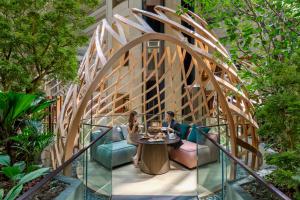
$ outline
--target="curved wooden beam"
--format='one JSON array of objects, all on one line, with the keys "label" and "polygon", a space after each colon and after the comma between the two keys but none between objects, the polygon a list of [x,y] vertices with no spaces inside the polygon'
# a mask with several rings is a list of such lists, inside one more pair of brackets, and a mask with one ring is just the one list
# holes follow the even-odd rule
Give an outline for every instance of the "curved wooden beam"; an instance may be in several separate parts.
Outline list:
[{"label": "curved wooden beam", "polygon": [[[85,93],[83,98],[77,108],[76,113],[72,119],[70,123],[68,134],[68,138],[67,142],[65,146],[65,153],[64,160],[68,160],[72,156],[74,143],[75,142],[75,138],[78,133],[79,126],[81,117],[83,114],[87,104],[90,99],[90,97],[100,81],[118,59],[130,49],[139,44],[146,41],[153,40],[162,40],[171,42],[180,46],[183,48],[197,60],[197,62],[201,64],[206,72],[210,77],[214,87],[220,98],[221,107],[227,114],[227,118],[232,135],[231,140],[232,145],[235,145],[235,140],[236,138],[234,122],[229,108],[226,100],[218,84],[206,63],[203,62],[197,51],[190,47],[188,43],[181,41],[174,37],[166,34],[156,33],[147,33],[133,40],[122,47],[111,57],[103,67],[101,71],[97,74]],[[236,156],[236,151],[234,148],[232,152]]]},{"label": "curved wooden beam", "polygon": [[[200,17],[190,12],[181,16],[175,16],[175,11],[161,6],[155,6],[156,14],[132,8],[134,21],[119,15],[114,15],[114,28],[105,20],[98,26],[92,38],[86,54],[80,66],[78,74],[81,83],[72,85],[69,89],[59,120],[58,130],[60,134],[67,137],[65,144],[59,144],[51,151],[53,156],[57,152],[61,155],[55,156],[58,160],[63,154],[63,161],[67,160],[73,155],[73,148],[78,138],[79,125],[82,117],[91,115],[98,116],[116,115],[117,111],[126,106],[132,109],[139,109],[144,113],[151,113],[157,109],[160,114],[166,111],[166,106],[162,107],[162,104],[167,105],[178,114],[185,110],[189,110],[182,119],[192,119],[191,123],[196,123],[207,117],[214,117],[219,106],[221,118],[229,124],[231,151],[236,157],[238,153],[238,146],[242,146],[250,151],[259,147],[255,130],[259,127],[253,117],[253,106],[245,89],[239,90],[236,85],[242,85],[235,66],[224,62],[229,56],[226,50],[219,42],[216,37],[207,30],[205,24]],[[170,27],[173,33],[168,34],[155,32],[141,16],[147,16]],[[149,41],[167,41],[164,44],[172,44],[172,49],[165,45],[165,51],[160,54],[158,50],[153,50],[149,56],[145,44]],[[181,89],[189,87],[187,79],[194,70],[195,78],[192,84],[200,84],[200,90],[193,96],[189,91]],[[192,25],[196,31],[189,29],[170,19],[170,16],[185,21]],[[251,134],[253,140],[251,144],[246,139],[245,144],[237,141],[241,133],[246,137]],[[133,28],[141,34],[135,38],[130,37],[130,32],[123,30],[123,25],[129,29]],[[109,49],[105,36],[113,37],[118,44]],[[249,132],[238,133],[238,126],[246,122]],[[196,40],[195,44],[189,43],[182,33],[187,34]],[[113,117],[109,124],[113,124],[115,120],[125,120],[125,117]],[[153,90],[157,91],[154,95],[146,99],[146,94]],[[213,52],[218,52],[222,55],[221,59],[214,58]],[[185,60],[188,55],[192,58],[190,63],[185,66]],[[146,83],[151,79],[155,80],[153,85],[146,87]],[[145,106],[153,101],[159,102],[150,108]],[[118,103],[127,96],[131,100],[127,102]],[[145,124],[156,116],[148,118],[144,116]],[[154,67],[153,71],[149,71],[148,67],[152,63]],[[214,103],[217,97],[220,105]],[[256,158],[260,153],[256,153],[252,160]],[[137,55],[136,49],[142,47]],[[128,69],[123,66],[129,63]],[[164,84],[165,88],[161,88],[160,84]],[[195,20],[201,21],[199,25]],[[181,99],[186,99],[183,104]],[[201,118],[197,117],[201,112]],[[140,64],[138,58],[141,58]],[[53,163],[62,163],[54,161]],[[61,145],[64,149],[59,148]]]}]

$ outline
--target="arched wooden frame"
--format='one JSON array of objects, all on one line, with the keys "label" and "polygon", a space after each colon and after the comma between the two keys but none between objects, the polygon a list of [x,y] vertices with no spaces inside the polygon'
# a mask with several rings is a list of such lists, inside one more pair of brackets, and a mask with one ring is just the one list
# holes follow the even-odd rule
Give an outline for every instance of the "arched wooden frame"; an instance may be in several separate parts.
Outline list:
[{"label": "arched wooden frame", "polygon": [[[57,140],[51,151],[51,155],[54,168],[71,157],[79,129],[80,120],[91,113],[102,116],[114,114],[117,109],[125,104],[120,105],[116,108],[112,106],[121,98],[115,95],[122,88],[120,84],[129,74],[133,79],[133,70],[136,65],[135,60],[129,52],[138,46],[150,40],[157,40],[167,42],[177,47],[170,49],[167,45],[161,59],[158,58],[157,52],[153,51],[148,60],[144,48],[141,52],[143,66],[137,69],[137,76],[143,76],[144,80],[137,82],[138,86],[143,88],[138,95],[129,95],[130,102],[148,92],[144,87],[149,76],[154,76],[156,83],[151,89],[156,89],[156,95],[152,98],[157,98],[158,102],[156,106],[160,113],[164,111],[160,105],[165,102],[160,102],[160,94],[167,89],[159,89],[159,84],[162,79],[166,80],[167,75],[171,77],[170,85],[175,85],[170,71],[174,68],[171,63],[173,59],[177,59],[182,65],[187,54],[192,57],[187,73],[181,66],[182,79],[179,85],[171,87],[173,93],[178,93],[187,97],[188,101],[178,109],[189,107],[190,113],[184,117],[191,116],[194,123],[202,119],[197,118],[196,114],[202,108],[206,110],[204,117],[212,116],[217,107],[209,108],[208,101],[217,94],[222,117],[229,125],[231,149],[232,154],[240,157],[244,155],[245,161],[253,168],[260,165],[261,156],[258,150],[258,138],[256,134],[257,125],[252,116],[253,106],[244,87],[238,90],[237,85],[242,85],[234,65],[225,62],[230,57],[226,50],[213,35],[205,27],[206,22],[198,16],[191,12],[178,16],[174,10],[160,6],[155,7],[156,14],[137,9],[132,9],[134,21],[119,15],[114,15],[114,22],[110,26],[105,18],[97,28],[91,40],[90,45],[80,66],[78,73],[80,84],[71,85],[69,89],[58,121]],[[194,68],[196,76],[194,83],[200,85],[200,91],[193,97],[187,92],[182,93],[180,89],[184,86],[187,87],[187,76]],[[156,20],[169,27],[175,35],[154,32],[150,26],[143,20],[142,16],[146,16]],[[134,28],[142,34],[128,42],[130,38],[123,27]],[[150,59],[154,59],[156,69],[148,76],[146,72]],[[159,64],[168,60],[164,74],[158,75]],[[190,24],[195,30],[189,29],[176,22],[175,17]],[[111,37],[117,45],[108,48],[106,37]],[[130,65],[127,74],[122,74],[122,68],[129,59]],[[139,103],[146,114],[148,110],[144,107],[149,99],[145,99]],[[194,39],[195,44],[189,43],[183,33]],[[193,103],[197,99],[202,99],[197,109]],[[205,92],[209,86],[213,92],[207,96]],[[106,85],[109,79],[116,79],[115,83]],[[214,51],[218,53],[220,58],[213,56]],[[252,155],[252,159],[248,160],[249,151]],[[251,142],[247,139],[250,134],[252,138]],[[242,127],[242,131],[237,131],[238,127]],[[94,91],[98,91],[97,95],[93,95]],[[132,88],[128,88],[128,95]],[[243,147],[242,151],[237,147]],[[111,67],[117,65],[116,69]],[[201,79],[206,76],[206,80]]]}]

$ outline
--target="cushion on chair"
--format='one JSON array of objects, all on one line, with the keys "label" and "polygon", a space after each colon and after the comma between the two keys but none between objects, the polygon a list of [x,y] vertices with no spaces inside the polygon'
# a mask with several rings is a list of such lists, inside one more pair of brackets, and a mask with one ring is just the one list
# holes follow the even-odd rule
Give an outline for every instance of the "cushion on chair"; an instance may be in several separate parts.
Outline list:
[{"label": "cushion on chair", "polygon": [[182,123],[181,125],[180,123],[180,138],[182,139],[186,139],[186,137],[187,137],[190,126],[187,124]]},{"label": "cushion on chair", "polygon": [[186,140],[183,140],[183,144],[181,145],[180,149],[187,152],[192,152],[197,150],[197,146],[196,143],[191,142]]},{"label": "cushion on chair", "polygon": [[191,130],[188,136],[187,135],[187,139],[188,141],[197,143],[197,138],[198,130],[196,129],[196,125],[192,125]]},{"label": "cushion on chair", "polygon": [[134,156],[136,152],[136,147],[133,145],[129,144],[128,145],[126,140],[122,140],[122,141],[115,142],[107,144],[103,144],[98,146],[95,153],[94,160],[98,161],[99,163],[108,168],[110,168],[118,166],[132,161],[132,157]]},{"label": "cushion on chair", "polygon": [[[111,133],[107,133],[106,135],[101,138],[91,146],[90,155],[91,153],[91,158],[94,159],[96,150],[96,148],[100,145],[104,144],[109,143],[111,142],[109,134]],[[104,133],[100,128],[99,130],[97,130],[92,133],[91,132],[90,138],[90,142],[94,141],[95,140],[99,137]]]},{"label": "cushion on chair", "polygon": [[[187,138],[188,141],[194,142],[200,144],[204,144],[205,142],[205,136],[202,134],[203,133],[207,134],[208,133],[210,129],[207,127],[203,126],[197,127],[194,123],[194,126],[193,124],[190,132]],[[201,132],[200,134],[198,128],[200,128],[202,132],[202,133]]]},{"label": "cushion on chair", "polygon": [[122,134],[125,140],[127,139],[128,133],[128,127],[125,125],[120,125],[122,132]]},{"label": "cushion on chair", "polygon": [[182,140],[183,144],[179,149],[171,149],[170,154],[170,158],[175,161],[185,166],[186,167],[191,169],[197,166],[197,153],[196,149],[197,147],[195,143],[190,142],[186,140]]},{"label": "cushion on chair", "polygon": [[125,139],[122,132],[122,128],[119,126],[114,126],[112,130],[113,134],[112,132],[112,140],[113,142],[117,142]]},{"label": "cushion on chair", "polygon": [[[197,144],[186,140],[181,140],[183,141],[183,145],[178,149],[172,149],[170,153],[170,155],[171,159],[185,166],[190,169],[195,168],[198,164],[198,166],[202,165],[215,161],[211,159],[211,150],[209,146]],[[197,149],[198,147],[198,151],[197,153]]]}]

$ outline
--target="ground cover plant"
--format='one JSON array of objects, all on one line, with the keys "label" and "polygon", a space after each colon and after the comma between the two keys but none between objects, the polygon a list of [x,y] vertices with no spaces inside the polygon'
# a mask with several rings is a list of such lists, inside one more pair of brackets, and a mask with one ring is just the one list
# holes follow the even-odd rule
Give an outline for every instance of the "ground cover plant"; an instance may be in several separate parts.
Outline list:
[{"label": "ground cover plant", "polygon": [[12,188],[4,188],[8,190],[7,194],[4,196],[5,191],[4,189],[0,189],[0,199],[8,200],[12,200],[17,198],[22,191],[23,188],[25,184],[45,174],[49,169],[47,168],[34,167],[32,166],[27,167],[25,162],[23,161],[19,161],[15,163],[11,163],[11,158],[7,155],[0,155],[0,174],[4,175],[6,179],[1,179],[1,183],[0,186],[9,186]]}]

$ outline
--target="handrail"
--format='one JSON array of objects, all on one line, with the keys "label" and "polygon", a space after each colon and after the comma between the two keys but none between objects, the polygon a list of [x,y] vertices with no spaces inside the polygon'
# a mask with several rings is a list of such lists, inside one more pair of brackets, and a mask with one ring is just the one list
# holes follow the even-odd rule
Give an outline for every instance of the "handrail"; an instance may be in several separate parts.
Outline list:
[{"label": "handrail", "polygon": [[[17,198],[17,200],[26,200],[28,199],[34,194],[43,186],[49,181],[53,178],[66,167],[70,164],[77,158],[87,150],[99,140],[103,137],[110,131],[112,130],[112,127],[107,126],[103,126],[97,125],[99,127],[103,127],[108,128],[104,133],[99,136],[85,147],[75,154],[69,159],[56,169],[47,175],[39,182],[30,189],[24,193],[24,194]],[[95,126],[94,124],[93,126]]]},{"label": "handrail", "polygon": [[271,192],[283,200],[291,200],[290,198],[277,188],[272,184],[267,182],[261,177],[251,169],[239,159],[230,154],[228,151],[214,140],[211,138],[198,126],[197,128],[201,134],[205,136],[208,139],[222,151],[229,157],[237,163],[243,168],[251,175],[263,185],[267,187],[270,192]]}]

